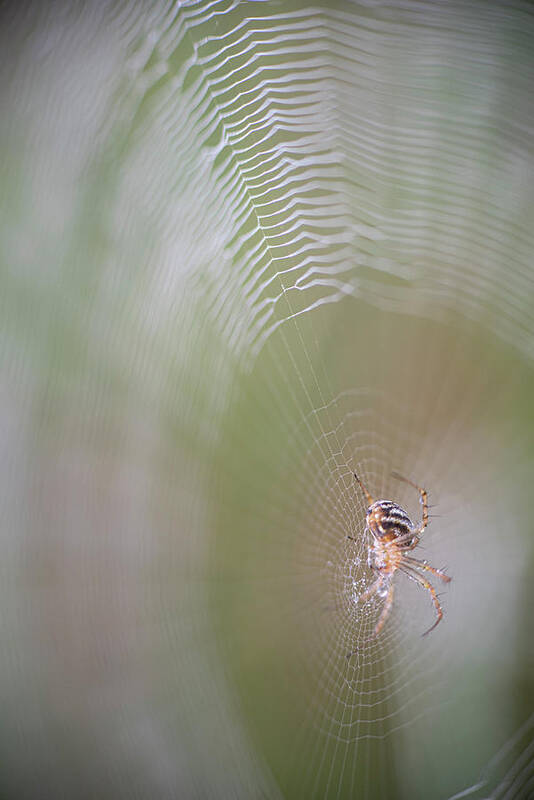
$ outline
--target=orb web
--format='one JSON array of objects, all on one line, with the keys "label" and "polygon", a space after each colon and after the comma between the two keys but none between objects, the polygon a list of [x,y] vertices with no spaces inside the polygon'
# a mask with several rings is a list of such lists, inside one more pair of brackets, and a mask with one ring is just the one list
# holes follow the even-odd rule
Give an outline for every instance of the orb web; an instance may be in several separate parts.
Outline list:
[{"label": "orb web", "polygon": [[[513,697],[524,620],[514,588],[525,584],[532,444],[526,423],[532,397],[532,128],[532,10],[528,4],[374,3],[285,4],[216,0],[142,7],[136,4],[37,17],[21,66],[9,74],[12,112],[3,116],[1,135],[21,149],[5,168],[9,187],[24,174],[30,218],[2,224],[13,262],[6,280],[4,327],[9,355],[8,407],[22,430],[31,429],[34,412],[46,442],[36,463],[28,539],[71,553],[81,492],[89,531],[111,531],[118,571],[106,573],[110,548],[105,536],[79,570],[79,606],[69,602],[75,579],[55,591],[49,617],[64,621],[81,689],[68,696],[81,708],[81,730],[103,734],[92,773],[114,776],[107,791],[144,780],[147,793],[238,796],[335,797],[448,796],[465,790],[506,740],[521,751],[507,773],[483,778],[505,796],[528,783],[532,757]],[[385,598],[360,599],[375,578],[369,566],[364,502],[353,475],[356,470],[374,496],[398,501],[415,522],[421,513],[416,492],[391,477],[394,469],[426,487],[435,506],[419,554],[454,578],[443,590],[444,621],[423,640],[434,613],[428,594],[396,574],[393,609],[379,637],[371,636]],[[61,706],[64,659],[48,644],[38,682],[56,692],[44,709],[70,737],[74,724]],[[83,668],[93,654],[116,668],[115,680],[97,675],[116,703],[94,709]],[[43,775],[58,770],[52,745],[33,723],[42,707],[27,700],[21,715],[43,754]],[[96,610],[103,583],[122,614],[103,636]],[[52,366],[34,383],[29,367],[47,354]],[[21,334],[20,296],[37,312]],[[27,247],[39,265],[39,280],[28,279]],[[52,510],[46,499],[62,489],[65,507]],[[5,469],[6,506],[17,495]],[[31,652],[19,645],[32,680]],[[21,401],[35,393],[37,413]],[[54,533],[40,520],[46,508]]]}]

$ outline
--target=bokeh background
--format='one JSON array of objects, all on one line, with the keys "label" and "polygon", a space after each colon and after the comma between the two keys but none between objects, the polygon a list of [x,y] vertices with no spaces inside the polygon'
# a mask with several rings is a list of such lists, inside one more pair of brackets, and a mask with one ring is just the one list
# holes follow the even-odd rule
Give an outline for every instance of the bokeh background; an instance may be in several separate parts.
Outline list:
[{"label": "bokeh background", "polygon": [[[534,794],[533,516],[534,440],[534,6],[529,2],[259,2],[222,0],[178,2],[3,3],[0,9],[0,492],[2,509],[0,579],[0,796],[7,798],[526,798]],[[440,592],[445,620],[426,638],[434,613],[428,595],[399,574],[393,611],[380,637],[370,638],[384,599],[357,602],[373,577],[367,566],[366,505],[351,475],[357,470],[373,495],[395,499],[418,520],[418,493],[390,476],[396,470],[429,488],[433,515],[418,554],[454,577]]]}]

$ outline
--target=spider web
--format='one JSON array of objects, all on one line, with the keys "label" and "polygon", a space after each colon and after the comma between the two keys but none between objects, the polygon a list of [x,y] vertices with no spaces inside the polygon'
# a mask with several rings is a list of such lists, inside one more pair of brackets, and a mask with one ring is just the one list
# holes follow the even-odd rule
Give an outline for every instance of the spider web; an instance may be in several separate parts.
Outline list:
[{"label": "spider web", "polygon": [[[4,665],[9,721],[41,755],[29,790],[44,783],[58,796],[74,788],[39,720],[53,721],[59,743],[75,738],[85,755],[69,754],[99,796],[145,790],[148,796],[444,797],[482,791],[496,797],[526,797],[532,780],[532,725],[516,695],[531,698],[526,577],[531,531],[528,496],[532,475],[533,324],[532,221],[532,11],[529,4],[377,3],[214,2],[108,6],[16,19],[3,59],[18,66],[3,92],[11,112],[1,134],[16,157],[5,168],[7,186],[19,186],[18,169],[32,189],[32,217],[21,222],[11,210],[3,233],[13,266],[6,278],[5,327],[9,367],[5,402],[10,460],[3,465],[5,500],[13,530],[24,527],[29,563],[51,562],[66,578],[44,593],[15,557],[4,589],[5,629],[25,672]],[[366,503],[353,479],[355,469],[374,497],[393,499],[419,520],[418,493],[391,477],[394,469],[428,488],[432,518],[415,555],[448,570],[454,581],[438,588],[446,617],[430,637],[420,638],[435,618],[429,595],[398,574],[392,613],[379,637],[371,637],[385,598],[360,599],[373,580],[364,525]],[[39,275],[26,272],[28,229],[39,252]],[[20,754],[6,746],[10,777],[22,785]],[[21,325],[21,297],[36,312],[30,326]],[[20,510],[29,473],[34,488],[28,513]],[[49,634],[45,645],[32,642],[32,624]],[[50,365],[39,378],[27,364],[41,364],[48,354]],[[65,62],[78,64],[77,79],[64,72]],[[61,246],[49,235],[65,227]],[[60,176],[50,198],[50,174]]]}]

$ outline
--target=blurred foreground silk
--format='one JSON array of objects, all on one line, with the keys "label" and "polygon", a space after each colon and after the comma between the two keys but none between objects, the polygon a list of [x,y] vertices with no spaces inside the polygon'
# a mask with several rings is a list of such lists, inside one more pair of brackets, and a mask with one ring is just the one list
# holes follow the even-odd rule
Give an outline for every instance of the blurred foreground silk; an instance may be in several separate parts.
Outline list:
[{"label": "blurred foreground silk", "polygon": [[[534,795],[534,659],[532,629],[534,424],[534,6],[527,2],[250,2],[113,2],[4,3],[0,10],[0,637],[0,687],[2,711],[0,794],[3,798],[526,798]],[[395,469],[428,489],[433,514],[417,555],[452,575],[451,585],[439,588],[445,619],[428,637],[420,638],[434,618],[428,595],[398,575],[393,611],[379,637],[371,637],[384,598],[359,601],[371,581],[364,501],[352,476],[356,469],[374,496],[391,498],[419,520],[418,493],[390,476]]]}]

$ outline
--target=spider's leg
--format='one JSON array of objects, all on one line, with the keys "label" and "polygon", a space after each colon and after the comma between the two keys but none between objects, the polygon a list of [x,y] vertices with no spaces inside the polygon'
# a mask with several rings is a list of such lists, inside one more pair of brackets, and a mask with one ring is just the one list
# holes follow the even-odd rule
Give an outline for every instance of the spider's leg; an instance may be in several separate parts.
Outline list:
[{"label": "spider's leg", "polygon": [[435,588],[424,578],[415,572],[411,572],[414,568],[407,565],[400,564],[398,568],[412,580],[422,586],[430,592],[435,609],[437,614],[437,618],[434,624],[426,631],[421,635],[425,636],[433,630],[439,623],[443,617],[443,612],[437,597]]},{"label": "spider's leg", "polygon": [[419,538],[415,529],[413,529],[407,534],[405,534],[395,539],[395,545],[400,547],[403,551],[409,551],[414,549],[419,543]]},{"label": "spider's leg", "polygon": [[[358,601],[364,602],[369,599],[373,596],[383,584],[384,580],[384,575],[379,575],[379,576],[361,596],[360,596]],[[348,653],[346,658],[349,659],[358,652],[355,650]]]},{"label": "spider's leg", "polygon": [[428,512],[428,495],[425,489],[419,486],[410,480],[395,472],[391,472],[392,476],[401,481],[410,485],[420,493],[420,500],[422,507],[422,520],[419,526],[413,532],[418,535],[422,533],[427,526],[429,517]]},{"label": "spider's leg", "polygon": [[369,506],[373,504],[374,500],[358,476],[356,472],[353,472],[354,476],[363,492],[365,496]]},{"label": "spider's leg", "polygon": [[371,598],[378,590],[382,586],[384,582],[384,575],[380,575],[368,588],[359,598],[359,602],[365,602]]},{"label": "spider's leg", "polygon": [[[368,546],[367,557],[367,565],[369,569],[373,569],[375,568],[374,563],[374,544],[372,544]],[[369,533],[369,529],[367,527],[365,532]]]},{"label": "spider's leg", "polygon": [[403,555],[402,562],[406,562],[411,565],[419,569],[426,570],[437,576],[446,582],[450,582],[452,580],[451,576],[446,575],[443,571],[433,567],[427,564],[423,561],[412,557]]},{"label": "spider's leg", "polygon": [[386,597],[384,605],[377,623],[374,630],[373,637],[377,637],[383,627],[390,612],[393,601],[394,585],[391,581]]},{"label": "spider's leg", "polygon": [[402,547],[402,550],[406,551],[410,551],[413,550],[417,547],[419,543],[419,539],[417,537],[412,543],[405,547]]}]

